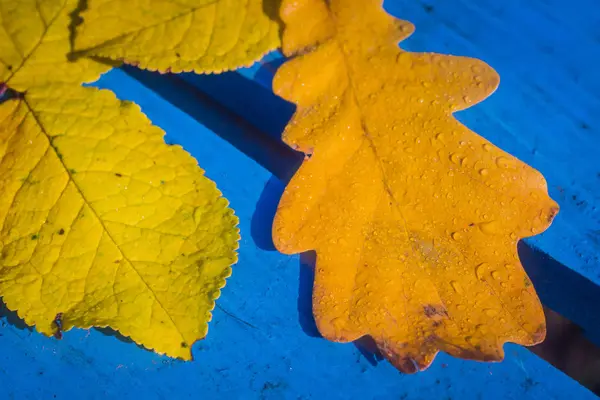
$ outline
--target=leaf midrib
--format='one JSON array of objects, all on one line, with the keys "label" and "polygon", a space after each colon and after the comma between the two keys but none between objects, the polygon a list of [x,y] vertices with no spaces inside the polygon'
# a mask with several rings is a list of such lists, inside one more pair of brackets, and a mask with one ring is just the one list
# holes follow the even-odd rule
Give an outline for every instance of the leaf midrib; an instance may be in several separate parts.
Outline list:
[{"label": "leaf midrib", "polygon": [[81,197],[101,226],[103,230],[122,256],[125,261],[130,265],[149,292],[151,293],[155,300],[163,310],[171,322],[177,332],[184,341],[187,341],[183,333],[179,328],[156,294],[137,269],[134,264],[123,252],[92,205],[87,199],[80,187],[78,186],[71,173],[65,164],[63,159],[58,156],[58,151],[53,145],[49,135],[39,118],[25,97],[22,100],[38,126],[39,126],[41,131],[47,139],[49,148],[51,148],[67,174],[70,181],[76,189]]},{"label": "leaf midrib", "polygon": [[[377,160],[383,183],[387,194],[394,203],[404,223],[403,225],[407,239],[413,249],[413,252],[418,253],[418,250],[414,248],[408,232],[406,220],[402,212],[400,202],[394,196],[390,186],[382,164],[381,159],[378,154],[377,149],[366,125],[365,118],[361,110],[360,103],[356,95],[356,90],[350,72],[347,56],[343,49],[344,49],[338,38],[337,21],[327,1],[324,1],[327,8],[328,14],[333,26],[334,32],[330,40],[334,40],[342,57],[349,86],[352,93],[353,100],[357,107],[360,117],[361,127],[364,133],[363,135],[367,140],[376,160]],[[516,325],[528,333],[533,336],[533,332],[526,331],[520,323],[518,318],[515,317],[509,307],[506,307],[501,296],[491,287],[487,281],[483,281],[494,294],[499,301],[502,307],[507,314],[511,316]],[[447,308],[438,292],[438,297],[446,310]],[[453,317],[448,314],[447,317],[456,324]],[[475,182],[482,184],[482,183],[474,179],[471,179]],[[436,285],[432,283],[433,287],[438,291]],[[428,271],[422,270],[427,275],[429,275]],[[493,190],[499,194],[501,193],[496,190]],[[356,288],[356,279],[354,282]],[[354,297],[354,289],[352,292]]]},{"label": "leaf midrib", "polygon": [[[154,28],[163,24],[165,24],[186,16],[196,11],[219,3],[219,0],[215,0],[196,7],[191,7],[184,11],[171,17],[165,19],[150,25],[144,26],[124,33],[115,37],[106,40],[100,43],[88,48],[78,50],[74,50],[72,54],[75,56],[80,56],[88,54],[93,54],[94,51],[117,42],[122,39],[128,36],[141,32],[145,30]],[[180,4],[173,2],[171,2],[178,5]],[[214,31],[214,29],[210,32]]]}]

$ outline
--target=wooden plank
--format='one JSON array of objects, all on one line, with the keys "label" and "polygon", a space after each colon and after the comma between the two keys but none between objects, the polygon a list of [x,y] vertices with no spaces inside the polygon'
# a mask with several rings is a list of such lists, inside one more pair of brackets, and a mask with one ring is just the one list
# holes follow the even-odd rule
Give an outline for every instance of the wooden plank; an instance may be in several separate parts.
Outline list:
[{"label": "wooden plank", "polygon": [[[20,324],[13,314],[0,307],[0,397],[13,398],[167,398],[327,398],[331,399],[446,398],[596,398],[588,391],[521,347],[506,345],[506,360],[499,364],[480,364],[440,355],[429,372],[403,377],[387,364],[368,359],[354,346],[330,343],[313,337],[316,333],[310,314],[310,269],[297,257],[287,257],[273,252],[269,228],[264,223],[272,213],[283,184],[268,171],[292,171],[299,158],[294,154],[290,163],[286,148],[263,138],[262,132],[277,131],[277,113],[260,100],[256,116],[245,118],[212,115],[215,110],[227,111],[204,94],[179,92],[189,104],[187,115],[117,69],[103,77],[98,86],[110,88],[121,98],[137,102],[152,120],[168,132],[167,140],[181,144],[196,157],[232,203],[240,219],[242,238],[239,261],[214,314],[208,338],[192,347],[195,361],[187,364],[156,355],[95,330],[72,330],[59,342],[42,336]],[[385,7],[417,24],[417,34],[404,44],[412,50],[432,50],[480,57],[491,63],[503,75],[502,89],[490,100],[459,116],[472,128],[541,170],[548,178],[552,192],[563,208],[553,229],[541,238],[539,247],[598,284],[598,243],[598,183],[597,138],[593,136],[600,126],[598,113],[600,16],[595,0],[467,1],[462,2],[389,0]],[[581,295],[570,310],[592,311],[581,304],[596,300],[583,294],[596,285],[566,283],[572,296]],[[267,86],[272,69],[268,64],[244,72],[255,81]],[[558,305],[570,304],[561,299],[560,280],[547,287]],[[545,263],[535,284],[544,298]],[[201,125],[189,115],[200,114]],[[243,106],[254,103],[249,95]],[[252,148],[247,143],[262,143]],[[278,173],[284,181],[287,173]]]}]

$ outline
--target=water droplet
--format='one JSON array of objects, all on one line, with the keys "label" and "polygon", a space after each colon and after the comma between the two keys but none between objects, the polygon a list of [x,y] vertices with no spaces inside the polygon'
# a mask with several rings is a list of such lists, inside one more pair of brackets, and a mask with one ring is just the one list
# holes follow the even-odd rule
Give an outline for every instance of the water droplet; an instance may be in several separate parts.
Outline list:
[{"label": "water droplet", "polygon": [[484,168],[480,170],[479,169],[479,174],[483,176],[485,176],[489,174],[489,170]]},{"label": "water droplet", "polygon": [[463,294],[464,292],[462,288],[462,287],[459,282],[455,281],[451,281],[450,283],[452,287],[457,294]]},{"label": "water droplet", "polygon": [[333,329],[339,330],[339,327],[340,329],[344,322],[344,321],[342,317],[335,317],[330,320],[330,324],[335,328]]},{"label": "water droplet", "polygon": [[510,233],[510,237],[512,240],[516,240],[517,239],[517,235],[513,232]]},{"label": "water droplet", "polygon": [[515,161],[506,157],[498,157],[496,160],[496,165],[501,168],[514,168],[517,166],[516,165]]},{"label": "water droplet", "polygon": [[493,235],[495,234],[499,234],[501,230],[501,225],[498,221],[494,220],[491,221],[478,224],[479,230],[485,234]]},{"label": "water droplet", "polygon": [[463,101],[466,103],[470,103],[471,101],[471,99],[467,96],[463,96]]},{"label": "water droplet", "polygon": [[451,159],[449,160],[455,164],[460,164],[463,157],[462,154],[458,153],[452,153],[449,158]]},{"label": "water droplet", "polygon": [[485,272],[487,269],[489,265],[490,264],[484,263],[482,263],[478,265],[475,270],[475,273],[478,279],[483,280],[484,280],[485,276]]},{"label": "water droplet", "polygon": [[459,232],[453,232],[451,235],[452,239],[456,240],[457,241],[461,239],[462,238],[462,234]]},{"label": "water droplet", "polygon": [[414,284],[415,293],[416,292],[421,293],[425,293],[429,291],[430,289],[430,285],[429,281],[422,279],[418,279]]},{"label": "water droplet", "polygon": [[489,328],[487,326],[483,325],[479,325],[478,327],[478,331],[483,335],[487,335],[489,331]]},{"label": "water droplet", "polygon": [[495,280],[499,280],[501,279],[501,275],[498,271],[494,270],[495,271],[491,271],[491,274],[492,278],[497,279]]},{"label": "water droplet", "polygon": [[484,312],[487,316],[492,317],[498,315],[498,311],[494,309],[485,309]]},{"label": "water droplet", "polygon": [[484,143],[482,146],[483,150],[487,152],[488,152],[492,149],[491,145],[487,144],[489,143]]}]

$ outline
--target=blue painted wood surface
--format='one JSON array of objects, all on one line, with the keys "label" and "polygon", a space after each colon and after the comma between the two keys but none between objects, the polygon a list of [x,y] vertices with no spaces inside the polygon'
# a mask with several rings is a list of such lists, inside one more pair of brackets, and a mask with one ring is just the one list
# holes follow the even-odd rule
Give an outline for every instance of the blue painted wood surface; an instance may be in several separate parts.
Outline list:
[{"label": "blue painted wood surface", "polygon": [[[0,398],[94,398],[359,399],[516,399],[520,398],[577,399],[595,398],[590,392],[525,349],[514,345],[506,345],[506,361],[497,365],[458,360],[441,354],[428,372],[409,376],[401,375],[388,364],[367,359],[353,344],[334,344],[318,338],[310,314],[310,300],[305,294],[311,278],[299,258],[280,255],[269,246],[268,227],[260,223],[272,210],[282,184],[254,160],[222,138],[117,69],[104,76],[96,86],[113,89],[120,98],[137,102],[154,123],[167,131],[167,142],[182,144],[196,158],[226,196],[239,217],[242,237],[239,262],[225,287],[209,329],[209,337],[193,346],[194,361],[186,363],[160,356],[93,329],[69,331],[62,341],[45,338],[8,317],[0,319]],[[598,243],[593,240],[595,230],[600,229],[598,214],[599,183],[598,138],[593,136],[600,126],[597,95],[600,79],[594,67],[599,62],[600,18],[592,0],[559,0],[452,2],[440,0],[427,3],[399,0],[385,2],[388,10],[417,24],[417,33],[403,45],[409,50],[429,50],[480,57],[498,69],[502,77],[502,87],[491,99],[458,115],[469,127],[542,171],[548,179],[551,192],[563,208],[553,228],[535,240],[535,244],[566,264],[599,283],[597,264]],[[252,77],[260,69],[259,65],[245,73]],[[268,74],[255,79],[268,81]]]}]

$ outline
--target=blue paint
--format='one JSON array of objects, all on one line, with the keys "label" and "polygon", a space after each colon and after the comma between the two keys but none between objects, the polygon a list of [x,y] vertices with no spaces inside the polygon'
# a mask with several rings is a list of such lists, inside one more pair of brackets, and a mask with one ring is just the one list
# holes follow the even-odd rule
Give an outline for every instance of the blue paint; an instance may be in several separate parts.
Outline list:
[{"label": "blue paint", "polygon": [[[60,341],[42,336],[13,320],[10,314],[0,319],[0,398],[154,398],[301,399],[316,398],[345,399],[442,399],[569,398],[578,399],[595,398],[590,392],[526,350],[516,345],[505,345],[506,361],[495,365],[458,360],[441,354],[428,372],[405,377],[385,362],[379,362],[351,344],[334,344],[319,338],[310,315],[310,290],[312,279],[310,261],[275,253],[262,220],[269,221],[282,184],[252,158],[266,157],[261,152],[245,155],[230,143],[232,129],[241,129],[252,140],[252,129],[239,122],[227,123],[210,118],[210,102],[191,103],[196,93],[185,99],[202,115],[203,125],[117,69],[104,76],[96,86],[113,89],[120,98],[137,102],[154,123],[167,131],[167,142],[180,144],[197,158],[209,177],[216,182],[240,218],[241,239],[238,264],[223,291],[206,339],[193,346],[194,361],[186,363],[157,355],[95,330],[72,330]],[[484,14],[482,3],[432,1],[433,13],[426,12],[423,3],[401,0],[385,3],[392,12],[418,24],[417,34],[403,45],[410,50],[430,50],[481,57],[498,69],[504,79],[500,90],[491,99],[458,115],[468,126],[544,172],[552,192],[564,208],[554,227],[534,242],[556,258],[599,282],[591,261],[598,251],[588,233],[600,228],[597,211],[591,209],[598,201],[598,185],[593,174],[599,163],[592,158],[598,147],[591,131],[600,127],[597,93],[600,88],[600,78],[591,70],[598,61],[598,43],[589,42],[599,28],[598,18],[582,10],[595,10],[592,0],[572,0],[566,5],[554,0],[527,2],[513,0],[487,2]],[[269,68],[258,66],[243,73],[264,85],[269,83]],[[556,53],[548,56],[540,48],[552,42]],[[580,120],[593,129],[583,129]]]}]

